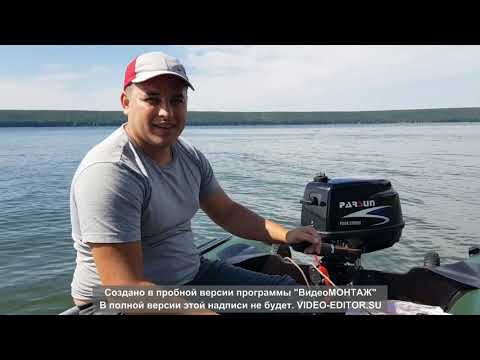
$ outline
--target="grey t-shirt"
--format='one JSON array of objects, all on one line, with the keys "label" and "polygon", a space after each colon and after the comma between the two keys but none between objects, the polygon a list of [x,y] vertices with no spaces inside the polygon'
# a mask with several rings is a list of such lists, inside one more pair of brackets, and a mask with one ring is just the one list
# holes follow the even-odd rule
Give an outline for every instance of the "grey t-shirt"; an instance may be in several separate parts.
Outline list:
[{"label": "grey t-shirt", "polygon": [[198,271],[200,259],[198,251],[193,242],[191,220],[199,208],[199,199],[206,194],[220,189],[210,164],[201,152],[180,137],[172,147],[173,160],[166,166],[159,165],[130,141],[122,125],[106,139],[89,151],[80,164],[73,178],[70,193],[70,208],[73,240],[77,254],[71,294],[74,298],[91,301],[93,288],[102,285],[88,243],[121,243],[141,241],[143,250],[144,272],[145,278],[159,285],[180,285],[191,281]]}]

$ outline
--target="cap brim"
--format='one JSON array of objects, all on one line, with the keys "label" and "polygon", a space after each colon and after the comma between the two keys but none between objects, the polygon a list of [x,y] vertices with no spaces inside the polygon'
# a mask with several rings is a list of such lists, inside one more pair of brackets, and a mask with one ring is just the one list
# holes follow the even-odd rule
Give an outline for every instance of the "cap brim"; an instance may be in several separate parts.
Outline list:
[{"label": "cap brim", "polygon": [[165,71],[153,71],[151,72],[145,72],[139,75],[133,80],[132,79],[132,83],[140,83],[148,80],[155,77],[163,75],[172,75],[180,78],[186,82],[189,87],[193,90],[195,90],[191,84],[188,80],[188,79],[175,72]]}]

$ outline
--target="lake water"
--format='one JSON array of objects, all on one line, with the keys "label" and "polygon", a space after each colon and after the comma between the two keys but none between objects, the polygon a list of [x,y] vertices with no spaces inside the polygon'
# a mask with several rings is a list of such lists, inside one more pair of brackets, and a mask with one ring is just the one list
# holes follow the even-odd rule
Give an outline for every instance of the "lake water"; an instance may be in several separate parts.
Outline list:
[{"label": "lake water", "polygon": [[[330,176],[372,175],[389,179],[400,195],[405,223],[402,239],[391,248],[363,256],[364,267],[400,272],[423,264],[423,255],[429,251],[438,251],[444,264],[466,258],[469,245],[480,245],[480,135],[480,124],[457,123],[453,124],[402,124],[380,125],[304,126],[188,127],[183,135],[207,155],[213,165],[217,178],[231,197],[262,215],[289,227],[300,225],[300,200],[305,186],[319,170]],[[89,149],[111,133],[115,128],[101,127],[97,128],[0,128],[0,314],[57,314],[72,305],[69,295],[75,255],[70,234],[69,203],[69,189],[72,176],[81,159]],[[224,232],[200,212],[192,222],[198,243],[220,236]]]}]

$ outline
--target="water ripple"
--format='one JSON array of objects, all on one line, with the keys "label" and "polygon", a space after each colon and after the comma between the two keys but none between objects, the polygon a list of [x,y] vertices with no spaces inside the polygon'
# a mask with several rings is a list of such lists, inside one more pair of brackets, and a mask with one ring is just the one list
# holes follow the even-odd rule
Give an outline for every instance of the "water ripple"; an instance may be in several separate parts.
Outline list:
[{"label": "water ripple", "polygon": [[[480,142],[480,124],[421,125],[406,125],[246,127],[187,128],[184,136],[205,153],[212,164],[217,178],[230,196],[265,217],[271,218],[288,227],[299,226],[301,206],[298,201],[303,194],[304,187],[318,171],[326,171],[329,176],[371,175],[388,178],[399,193],[406,224],[401,240],[391,248],[365,255],[363,262],[365,267],[389,271],[402,272],[423,264],[423,255],[429,251],[438,251],[444,264],[465,259],[469,245],[480,244],[479,229],[480,204],[475,198],[480,192]],[[88,149],[108,135],[114,128],[12,129],[0,131],[0,254],[0,313],[20,314],[57,313],[70,306],[69,288],[75,263],[75,253],[70,235],[70,224],[68,199],[70,182],[77,165]],[[226,233],[200,211],[192,222],[197,245]],[[20,145],[17,140],[20,136],[23,140]]]}]

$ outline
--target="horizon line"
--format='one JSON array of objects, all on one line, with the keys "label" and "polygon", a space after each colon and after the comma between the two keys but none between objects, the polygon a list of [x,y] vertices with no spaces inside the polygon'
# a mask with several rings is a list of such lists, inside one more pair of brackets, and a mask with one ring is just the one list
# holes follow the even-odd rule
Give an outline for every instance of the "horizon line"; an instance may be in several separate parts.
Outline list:
[{"label": "horizon line", "polygon": [[[397,109],[375,110],[304,110],[274,111],[243,111],[221,110],[188,110],[188,112],[198,112],[221,113],[349,113],[372,112],[382,112],[405,111],[417,111],[440,110],[448,110],[471,109],[480,109],[480,104],[479,106],[463,107],[440,107],[436,108],[432,107],[428,108],[415,108]],[[35,111],[39,112],[46,111],[79,112],[122,112],[122,110],[91,110],[73,109],[69,110],[63,109],[0,109],[0,111]]]}]

